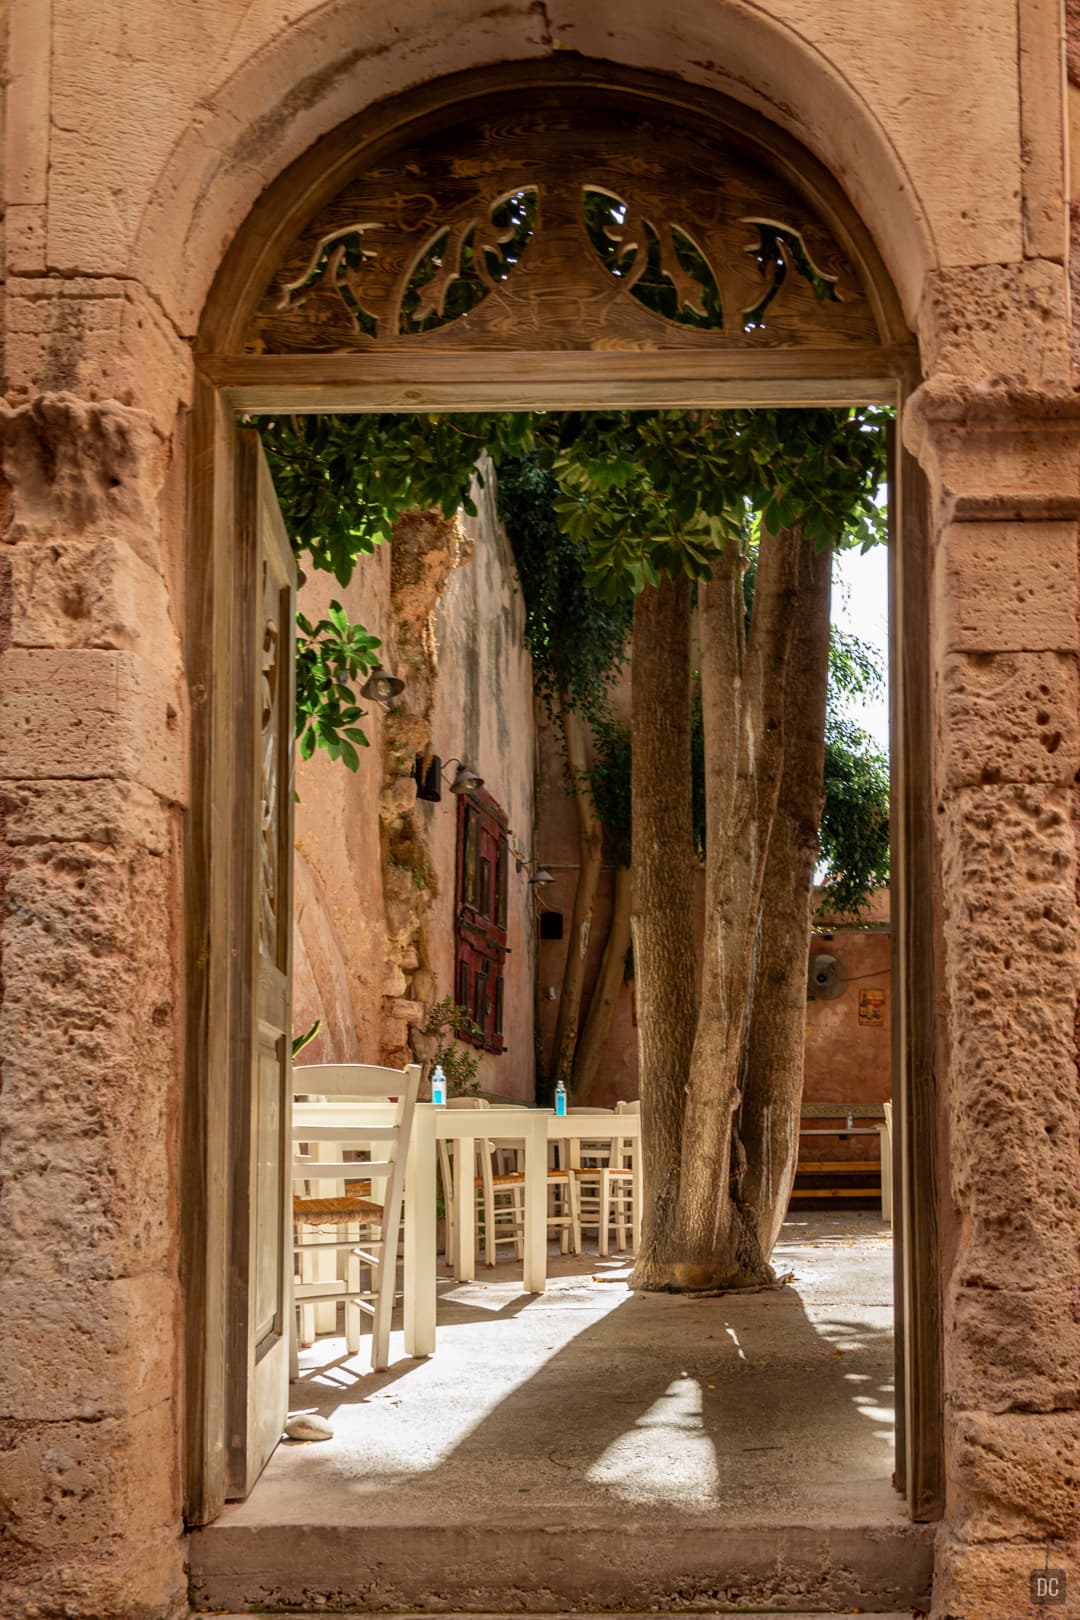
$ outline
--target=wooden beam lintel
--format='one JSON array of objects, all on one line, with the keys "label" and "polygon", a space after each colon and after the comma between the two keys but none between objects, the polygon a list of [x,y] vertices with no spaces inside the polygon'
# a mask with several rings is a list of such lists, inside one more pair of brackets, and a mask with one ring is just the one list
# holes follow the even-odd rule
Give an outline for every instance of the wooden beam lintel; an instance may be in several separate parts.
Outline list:
[{"label": "wooden beam lintel", "polygon": [[405,355],[399,352],[378,354],[226,357],[204,354],[197,359],[202,376],[226,392],[228,403],[238,411],[326,412],[653,408],[792,406],[895,405],[904,378],[911,374],[915,352],[906,346],[882,349],[749,353],[615,353],[608,351],[491,352]]}]

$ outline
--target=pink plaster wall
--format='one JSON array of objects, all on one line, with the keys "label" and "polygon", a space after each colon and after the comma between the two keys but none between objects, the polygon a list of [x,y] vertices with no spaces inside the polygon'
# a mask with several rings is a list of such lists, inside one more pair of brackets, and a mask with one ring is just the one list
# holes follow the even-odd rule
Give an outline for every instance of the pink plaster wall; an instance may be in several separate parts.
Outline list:
[{"label": "pink plaster wall", "polygon": [[[323,1020],[322,1032],[303,1052],[301,1062],[379,1061],[385,962],[385,934],[379,806],[383,775],[382,736],[384,710],[372,703],[361,725],[371,747],[360,751],[360,768],[354,775],[319,748],[308,762],[298,758],[296,768],[293,1028],[298,1032],[309,1028],[317,1016]],[[299,607],[313,623],[325,615],[331,599],[339,600],[350,617],[393,646],[393,623],[390,605],[390,545],[383,545],[361,560],[349,586],[343,588],[327,574],[312,571],[299,594]]]}]

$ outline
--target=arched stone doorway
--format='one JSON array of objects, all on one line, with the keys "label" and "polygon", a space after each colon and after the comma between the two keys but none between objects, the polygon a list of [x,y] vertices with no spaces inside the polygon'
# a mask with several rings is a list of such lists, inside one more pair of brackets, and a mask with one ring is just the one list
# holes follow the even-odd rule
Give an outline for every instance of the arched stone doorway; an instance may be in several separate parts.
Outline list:
[{"label": "arched stone doorway", "polygon": [[[369,111],[320,142],[264,195],[224,262],[200,327],[192,459],[193,681],[215,696],[197,715],[188,891],[189,1048],[188,1210],[189,1519],[206,1523],[252,1460],[229,1463],[225,1436],[245,1435],[267,1352],[282,1342],[281,1292],[260,1346],[247,1287],[254,1267],[254,1170],[234,1176],[230,1205],[224,1165],[251,1165],[258,1110],[257,975],[268,951],[258,891],[266,853],[251,806],[258,774],[235,769],[235,749],[260,701],[251,627],[236,612],[257,612],[258,539],[242,508],[255,489],[236,451],[236,411],[496,409],[609,406],[901,403],[917,382],[917,357],[889,278],[869,235],[832,179],[792,139],[738,105],[677,83],[564,57],[436,83]],[[940,1511],[939,1368],[934,1170],[932,857],[929,840],[926,489],[914,463],[898,449],[893,550],[897,773],[896,890],[899,900],[896,1088],[901,1202],[899,1289],[900,1480],[916,1518]],[[287,839],[271,881],[288,894]],[[283,1085],[284,1064],[263,1053],[263,1076]]]}]

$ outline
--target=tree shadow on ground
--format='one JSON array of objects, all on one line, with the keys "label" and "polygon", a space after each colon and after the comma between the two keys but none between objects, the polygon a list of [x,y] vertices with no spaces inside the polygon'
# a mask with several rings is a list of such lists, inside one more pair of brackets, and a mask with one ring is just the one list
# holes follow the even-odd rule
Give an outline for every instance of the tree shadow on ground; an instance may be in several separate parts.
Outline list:
[{"label": "tree shadow on ground", "polygon": [[[592,1258],[586,1275],[557,1277],[546,1295],[531,1299],[506,1282],[442,1288],[439,1352],[428,1363],[400,1362],[383,1375],[362,1374],[363,1359],[334,1361],[293,1388],[296,1406],[328,1416],[343,1439],[331,1449],[312,1448],[313,1476],[333,1482],[344,1498],[362,1496],[365,1514],[398,1518],[435,1512],[462,1523],[497,1500],[503,1512],[647,1510],[674,1519],[826,1511],[859,1513],[869,1501],[892,1502],[893,1434],[892,1311],[888,1295],[848,1303],[838,1282],[815,1300],[814,1259],[802,1251],[799,1284],[761,1293],[705,1299],[627,1293],[625,1283],[593,1281],[602,1263]],[[815,1263],[838,1273],[836,1252]]]}]

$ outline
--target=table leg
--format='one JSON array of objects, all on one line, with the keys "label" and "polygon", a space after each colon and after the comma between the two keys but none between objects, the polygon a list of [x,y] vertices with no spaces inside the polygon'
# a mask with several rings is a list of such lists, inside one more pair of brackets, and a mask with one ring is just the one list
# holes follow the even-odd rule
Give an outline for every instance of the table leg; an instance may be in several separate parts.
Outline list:
[{"label": "table leg", "polygon": [[547,1222],[548,1187],[547,1170],[547,1119],[545,1114],[538,1114],[528,1120],[525,1134],[524,1287],[529,1294],[545,1292],[548,1233]]},{"label": "table leg", "polygon": [[476,1271],[475,1253],[476,1238],[475,1144],[473,1138],[460,1138],[453,1141],[453,1169],[457,1255],[456,1276],[459,1281],[467,1282],[475,1279]]},{"label": "table leg", "polygon": [[418,1107],[415,1112],[404,1193],[404,1347],[407,1356],[421,1358],[434,1354],[436,1343],[436,1162],[434,1117],[425,1107]]}]

